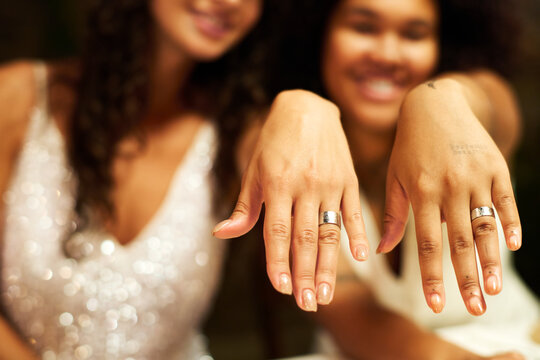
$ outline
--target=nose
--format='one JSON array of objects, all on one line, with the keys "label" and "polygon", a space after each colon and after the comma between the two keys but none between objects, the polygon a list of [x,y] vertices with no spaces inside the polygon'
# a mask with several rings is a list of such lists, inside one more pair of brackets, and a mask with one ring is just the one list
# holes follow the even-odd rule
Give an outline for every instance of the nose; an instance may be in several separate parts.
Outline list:
[{"label": "nose", "polygon": [[394,66],[399,64],[402,60],[402,52],[400,40],[398,35],[393,33],[382,33],[378,38],[373,47],[371,56],[374,61],[380,64],[390,66]]}]

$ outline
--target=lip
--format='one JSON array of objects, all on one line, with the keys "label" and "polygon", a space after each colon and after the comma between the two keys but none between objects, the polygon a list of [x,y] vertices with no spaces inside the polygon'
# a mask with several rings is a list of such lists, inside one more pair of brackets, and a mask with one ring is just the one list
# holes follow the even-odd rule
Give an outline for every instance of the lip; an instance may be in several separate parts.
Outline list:
[{"label": "lip", "polygon": [[232,27],[228,20],[224,16],[211,12],[200,11],[193,9],[191,12],[194,23],[199,32],[208,37],[215,40],[219,40],[225,37],[231,31]]},{"label": "lip", "polygon": [[356,87],[360,94],[369,101],[385,103],[388,102],[393,102],[401,98],[404,92],[404,87],[393,79],[376,77],[363,77],[354,79]]}]

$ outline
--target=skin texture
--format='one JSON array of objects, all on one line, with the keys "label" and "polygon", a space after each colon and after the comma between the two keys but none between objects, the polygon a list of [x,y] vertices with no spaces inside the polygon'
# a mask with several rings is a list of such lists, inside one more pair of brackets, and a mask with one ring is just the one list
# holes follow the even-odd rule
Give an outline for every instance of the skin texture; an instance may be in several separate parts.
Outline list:
[{"label": "skin texture", "polygon": [[[470,222],[470,210],[476,207],[494,204],[500,216],[508,246],[512,250],[517,250],[521,243],[521,229],[505,157],[509,157],[519,137],[519,113],[510,87],[498,75],[486,70],[443,74],[430,78],[437,63],[437,10],[431,0],[394,1],[390,0],[343,0],[331,15],[324,45],[322,76],[329,96],[342,109],[344,126],[361,186],[364,190],[370,207],[380,228],[384,233],[378,251],[387,254],[402,240],[410,203],[414,211],[423,288],[428,306],[437,313],[443,310],[445,299],[442,277],[442,248],[441,221],[447,222],[453,266],[465,305],[472,315],[482,315],[486,309],[483,294],[480,287],[475,256],[477,248],[486,294],[495,295],[502,290],[502,281],[495,218],[482,217]],[[332,305],[322,308],[318,317],[330,331],[343,351],[352,358],[387,359],[476,359],[480,357],[456,347],[419,328],[409,320],[390,312],[379,305],[365,284],[358,283],[342,285],[340,281]],[[514,354],[494,358],[521,358]],[[390,254],[387,261],[394,263],[396,255]],[[345,278],[354,275],[345,270]]]},{"label": "skin texture", "polygon": [[[299,305],[306,310],[316,310],[317,302],[328,303],[332,297],[335,278],[335,267],[339,251],[339,232],[337,226],[329,225],[319,228],[316,219],[321,206],[344,210],[344,222],[352,235],[351,244],[361,260],[367,252],[356,179],[336,106],[310,93],[292,91],[279,95],[263,124],[256,131],[258,139],[247,152],[252,155],[244,179],[244,189],[232,218],[231,228],[222,230],[233,236],[248,231],[255,221],[263,200],[268,210],[265,240],[271,281],[278,290],[287,293],[294,291]],[[177,95],[197,62],[215,60],[243,37],[255,23],[260,11],[260,2],[256,0],[193,0],[187,1],[155,0],[150,4],[155,21],[155,49],[149,56],[151,60],[148,107],[143,122],[145,146],[141,148],[134,137],[128,136],[118,144],[118,153],[112,162],[114,185],[111,196],[115,209],[115,218],[106,222],[105,226],[119,244],[128,245],[149,221],[165,197],[173,172],[181,161],[197,130],[205,120],[206,116],[183,109]],[[0,130],[13,135],[1,145],[0,193],[5,191],[20,149],[31,110],[35,103],[34,94],[33,64],[20,62],[0,67],[0,105],[11,109],[0,116]],[[62,134],[66,137],[75,96],[73,88],[49,85],[49,109]],[[0,359],[31,357],[31,350],[20,341],[13,340],[9,348],[0,348]],[[50,64],[47,69],[49,78],[66,73],[77,73],[77,66],[66,64]],[[0,317],[0,339],[19,338],[4,319]],[[303,223],[297,221],[292,232],[291,219],[294,204],[296,219],[304,219]],[[311,156],[308,167],[296,168],[300,161]],[[293,249],[293,272],[289,268],[289,247]],[[335,183],[335,174],[343,174],[340,182]],[[323,115],[329,115],[335,121],[327,122]],[[322,140],[324,144],[313,144],[313,139]],[[334,154],[331,164],[326,153]],[[282,156],[273,158],[278,148]],[[298,149],[311,149],[310,155]],[[302,134],[302,142],[298,142],[297,134]],[[309,191],[305,191],[306,179],[312,181],[307,183]],[[294,232],[292,243],[288,237]],[[366,250],[358,251],[360,244]],[[299,153],[295,159],[289,155]]]}]

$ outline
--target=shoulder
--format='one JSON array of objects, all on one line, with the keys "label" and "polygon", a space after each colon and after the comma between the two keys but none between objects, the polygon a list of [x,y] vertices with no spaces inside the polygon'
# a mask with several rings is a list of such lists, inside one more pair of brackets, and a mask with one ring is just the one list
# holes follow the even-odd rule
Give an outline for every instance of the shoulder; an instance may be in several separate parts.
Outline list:
[{"label": "shoulder", "polygon": [[29,61],[17,61],[0,66],[0,107],[2,111],[0,114],[0,133],[8,133],[13,134],[12,132],[20,127],[24,127],[24,123],[35,101],[35,82],[33,70],[35,65]]},{"label": "shoulder", "polygon": [[0,66],[0,110],[0,134],[5,134],[0,144],[0,156],[3,162],[7,162],[16,150],[17,146],[22,140],[26,128],[28,123],[31,111],[35,102],[35,90],[34,63],[27,61],[17,61]]},{"label": "shoulder", "polygon": [[[34,64],[28,61],[17,61],[0,66],[0,110],[0,134],[1,138],[0,145],[0,195],[4,192],[11,176],[11,172],[21,145],[29,120],[31,110],[35,101],[35,82],[33,70]],[[2,214],[2,210],[0,206],[0,214]]]}]

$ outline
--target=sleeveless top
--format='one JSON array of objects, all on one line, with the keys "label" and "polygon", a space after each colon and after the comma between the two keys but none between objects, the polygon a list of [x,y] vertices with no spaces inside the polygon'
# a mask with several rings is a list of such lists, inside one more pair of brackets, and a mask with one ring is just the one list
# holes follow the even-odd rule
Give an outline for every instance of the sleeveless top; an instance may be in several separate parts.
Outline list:
[{"label": "sleeveless top", "polygon": [[[531,334],[540,319],[540,310],[539,303],[525,286],[514,269],[511,259],[511,252],[507,249],[500,222],[497,218],[502,270],[503,290],[496,296],[484,295],[487,307],[486,313],[481,316],[474,316],[468,313],[461,296],[450,257],[449,243],[445,223],[442,227],[443,243],[443,274],[446,302],[444,309],[440,314],[434,314],[426,303],[422,287],[413,212],[409,213],[409,221],[402,244],[401,255],[401,275],[396,275],[384,257],[375,253],[381,237],[372,213],[367,206],[363,210],[366,229],[370,246],[369,260],[358,263],[350,254],[347,233],[342,230],[342,250],[346,255],[356,275],[370,286],[378,302],[387,308],[408,318],[422,327],[433,330],[446,339],[460,346],[485,356],[511,350],[518,350],[529,359],[540,359],[540,345],[532,341]],[[479,267],[480,284],[483,285],[481,269]],[[361,203],[368,204],[367,200],[363,198]]]},{"label": "sleeveless top", "polygon": [[65,141],[47,111],[46,70],[44,64],[36,66],[38,99],[10,185],[3,197],[6,213],[1,264],[1,295],[2,305],[10,322],[43,359],[208,359],[203,338],[198,329],[217,286],[226,243],[212,237],[211,230],[215,220],[212,214],[212,192],[211,169],[214,158],[216,138],[215,129],[209,124],[203,125],[174,175],[166,196],[157,212],[131,243],[123,246],[101,227],[92,224],[73,237],[79,253],[77,260],[65,255],[64,238],[73,229],[76,180],[68,164]]}]

